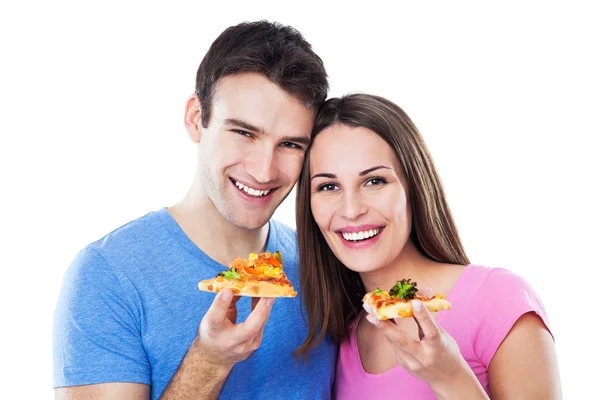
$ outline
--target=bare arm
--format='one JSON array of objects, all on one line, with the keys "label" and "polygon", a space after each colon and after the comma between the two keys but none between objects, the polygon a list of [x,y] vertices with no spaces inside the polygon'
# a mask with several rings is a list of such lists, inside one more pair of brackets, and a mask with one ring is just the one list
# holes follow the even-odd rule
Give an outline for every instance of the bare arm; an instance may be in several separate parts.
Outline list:
[{"label": "bare arm", "polygon": [[246,321],[236,325],[237,312],[232,292],[228,289],[223,289],[216,297],[200,324],[196,338],[172,379],[161,397],[162,400],[177,399],[177,400],[192,399],[212,400],[217,398],[231,370],[235,364],[248,358],[259,346],[262,340],[264,326],[269,316],[274,299],[253,299],[251,312]]},{"label": "bare arm", "polygon": [[217,398],[231,370],[232,366],[227,366],[212,362],[200,344],[198,340],[195,340],[163,394],[160,400],[175,399],[200,399],[205,400]]},{"label": "bare arm", "polygon": [[525,399],[529,400],[544,399],[562,399],[561,389],[557,358],[553,339],[540,318],[535,313],[527,313],[519,318],[496,352],[491,362],[488,370],[491,393],[494,400],[510,399],[514,400]]},{"label": "bare arm", "polygon": [[81,386],[65,387],[55,389],[55,399],[58,400],[117,400],[148,400],[150,397],[150,386],[136,383],[114,383],[107,383]]}]

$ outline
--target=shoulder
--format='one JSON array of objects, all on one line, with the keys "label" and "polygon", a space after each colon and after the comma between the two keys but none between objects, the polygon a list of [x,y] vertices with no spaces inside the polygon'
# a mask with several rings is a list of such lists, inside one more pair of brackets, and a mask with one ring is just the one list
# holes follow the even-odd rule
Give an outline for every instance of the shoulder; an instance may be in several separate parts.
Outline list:
[{"label": "shoulder", "polygon": [[549,326],[546,311],[539,297],[528,281],[518,274],[503,268],[492,268],[473,266],[470,272],[473,277],[469,284],[473,285],[470,311],[470,330],[474,344],[474,351],[487,366],[497,348],[520,317],[528,313],[536,314],[547,327]]},{"label": "shoulder", "polygon": [[166,232],[161,222],[161,214],[167,211],[163,210],[152,212],[129,222],[113,230],[95,242],[90,244],[89,247],[101,253],[113,251],[118,251],[119,249],[136,247],[151,240],[157,236],[157,232],[162,231]]},{"label": "shoulder", "polygon": [[533,296],[537,297],[534,290],[527,280],[520,275],[507,269],[501,268],[492,268],[480,266],[471,266],[471,274],[473,278],[474,289],[476,296],[487,302],[492,301],[500,301],[504,303],[509,302],[513,299],[520,299],[524,296]]},{"label": "shoulder", "polygon": [[145,253],[147,249],[154,247],[154,243],[157,239],[157,231],[161,226],[158,212],[153,212],[123,225],[83,248],[74,258],[65,274],[63,284],[75,288],[80,287],[109,285],[113,286],[120,271],[121,265],[125,266],[132,258],[136,257],[136,253]]}]

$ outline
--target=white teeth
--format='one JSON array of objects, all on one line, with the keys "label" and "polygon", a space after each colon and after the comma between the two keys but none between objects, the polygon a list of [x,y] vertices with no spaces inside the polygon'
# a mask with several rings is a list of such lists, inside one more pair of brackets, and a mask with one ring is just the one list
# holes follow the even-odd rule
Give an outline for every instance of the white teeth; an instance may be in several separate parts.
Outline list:
[{"label": "white teeth", "polygon": [[381,228],[377,228],[379,229],[356,232],[348,233],[342,233],[342,235],[345,240],[352,241],[358,241],[370,238],[377,235],[381,230]]},{"label": "white teeth", "polygon": [[239,182],[235,181],[235,186],[242,190],[246,193],[252,196],[259,197],[265,196],[271,191],[269,190],[261,190],[250,188]]}]

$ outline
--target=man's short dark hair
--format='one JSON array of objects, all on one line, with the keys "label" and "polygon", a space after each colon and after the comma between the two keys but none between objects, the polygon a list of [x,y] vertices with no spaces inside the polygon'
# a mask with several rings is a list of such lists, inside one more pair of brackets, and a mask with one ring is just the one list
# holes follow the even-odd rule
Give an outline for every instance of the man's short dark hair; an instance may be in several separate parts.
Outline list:
[{"label": "man's short dark hair", "polygon": [[207,127],[210,121],[213,97],[217,81],[225,76],[243,73],[260,73],[288,93],[304,102],[308,108],[318,108],[325,100],[328,89],[327,75],[321,58],[314,53],[311,46],[296,29],[281,24],[264,21],[242,23],[228,28],[215,40],[199,66],[196,78],[196,92],[201,103],[202,121],[203,127]]}]

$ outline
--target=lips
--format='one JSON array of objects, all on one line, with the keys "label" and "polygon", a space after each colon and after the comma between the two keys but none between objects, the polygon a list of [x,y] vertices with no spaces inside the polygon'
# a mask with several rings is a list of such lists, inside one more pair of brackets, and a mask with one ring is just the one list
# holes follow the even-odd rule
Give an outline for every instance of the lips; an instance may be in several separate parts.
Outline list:
[{"label": "lips", "polygon": [[351,241],[360,241],[371,238],[377,235],[381,232],[382,228],[375,228],[377,229],[363,230],[356,232],[343,232],[341,233],[344,240]]},{"label": "lips", "polygon": [[361,225],[359,226],[351,226],[345,227],[337,231],[336,232],[345,246],[351,249],[363,249],[374,245],[379,239],[386,226],[376,225]]},{"label": "lips", "polygon": [[262,198],[266,196],[270,193],[276,189],[273,188],[261,189],[248,186],[241,182],[230,178],[232,182],[238,190],[250,196],[258,198]]}]

